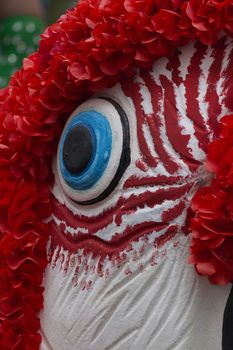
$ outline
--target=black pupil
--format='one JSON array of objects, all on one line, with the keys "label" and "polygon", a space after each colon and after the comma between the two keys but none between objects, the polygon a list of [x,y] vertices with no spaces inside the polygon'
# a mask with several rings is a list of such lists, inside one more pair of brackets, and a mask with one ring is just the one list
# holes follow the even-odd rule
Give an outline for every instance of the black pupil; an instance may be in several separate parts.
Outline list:
[{"label": "black pupil", "polygon": [[64,164],[66,168],[69,172],[73,174],[77,174],[84,170],[87,165],[91,159],[92,153],[92,147],[93,149],[92,142],[91,133],[87,127],[81,125],[77,125],[68,133],[64,142],[62,155]]}]

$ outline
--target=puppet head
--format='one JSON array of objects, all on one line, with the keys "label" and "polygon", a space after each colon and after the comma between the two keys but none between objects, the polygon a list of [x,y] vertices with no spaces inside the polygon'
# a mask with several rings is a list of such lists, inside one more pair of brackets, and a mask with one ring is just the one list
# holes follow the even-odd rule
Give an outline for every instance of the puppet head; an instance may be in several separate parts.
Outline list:
[{"label": "puppet head", "polygon": [[[229,288],[211,285],[206,279],[201,278],[187,262],[190,243],[191,251],[189,259],[199,274],[207,275],[214,284],[225,284],[232,281],[231,161],[232,89],[232,1],[118,1],[79,1],[81,2],[42,34],[39,50],[24,61],[23,67],[13,76],[9,85],[0,95],[1,141],[0,153],[1,199],[0,273],[1,279],[0,330],[3,349],[39,349],[68,350],[107,349],[169,349],[213,349],[213,343],[219,348],[223,309]],[[199,336],[204,327],[209,329],[205,336]],[[220,119],[225,126],[220,130]]]}]

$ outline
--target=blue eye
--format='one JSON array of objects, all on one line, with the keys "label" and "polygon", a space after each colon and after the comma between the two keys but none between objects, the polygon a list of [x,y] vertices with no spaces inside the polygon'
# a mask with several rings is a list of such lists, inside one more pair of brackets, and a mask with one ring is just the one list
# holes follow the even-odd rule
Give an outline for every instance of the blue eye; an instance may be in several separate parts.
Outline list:
[{"label": "blue eye", "polygon": [[81,112],[76,115],[67,126],[61,140],[59,155],[61,173],[66,183],[72,188],[76,190],[85,190],[90,188],[100,179],[106,168],[110,157],[112,145],[112,133],[110,125],[106,117],[100,113],[92,110],[89,111]]},{"label": "blue eye", "polygon": [[130,162],[130,135],[128,119],[122,107],[110,98],[96,98],[88,101],[79,106],[68,120],[65,127],[59,143],[57,161],[57,170],[56,174],[62,190],[68,197],[77,203],[83,205],[95,204],[108,196],[117,186]]}]

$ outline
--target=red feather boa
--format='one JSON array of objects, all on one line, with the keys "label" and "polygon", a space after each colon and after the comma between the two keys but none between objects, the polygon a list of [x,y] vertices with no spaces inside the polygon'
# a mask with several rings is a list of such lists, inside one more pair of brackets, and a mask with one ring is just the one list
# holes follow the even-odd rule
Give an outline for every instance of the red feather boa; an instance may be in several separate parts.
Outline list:
[{"label": "red feather boa", "polygon": [[[48,232],[43,220],[50,215],[50,208],[51,160],[55,152],[64,121],[81,100],[95,91],[112,86],[124,77],[131,77],[139,67],[151,67],[156,59],[163,56],[172,56],[177,47],[196,39],[206,44],[213,44],[221,30],[233,35],[233,0],[81,0],[75,8],[67,12],[58,22],[47,29],[41,39],[39,50],[24,61],[23,66],[12,78],[8,87],[0,92],[0,262],[0,349],[24,350],[39,349],[41,338],[39,333],[40,325],[38,313],[43,306],[43,290],[42,283],[44,270],[47,264],[46,251]],[[233,258],[232,189],[233,182],[231,161],[233,118],[228,117],[224,119],[224,127],[220,139],[209,146],[208,168],[216,173],[216,178],[210,186],[200,190],[194,198],[192,206],[197,215],[192,223],[193,237],[190,260],[195,264],[199,273],[209,275],[213,283],[225,283],[233,280]]]}]

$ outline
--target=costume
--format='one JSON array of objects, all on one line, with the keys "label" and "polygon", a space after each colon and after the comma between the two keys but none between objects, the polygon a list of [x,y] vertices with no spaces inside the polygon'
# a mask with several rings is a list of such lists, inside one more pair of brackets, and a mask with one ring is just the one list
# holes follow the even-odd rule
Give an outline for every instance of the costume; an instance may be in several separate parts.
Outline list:
[{"label": "costume", "polygon": [[[0,297],[1,343],[5,349],[51,349],[61,350],[118,349],[200,350],[220,349],[222,318],[232,279],[231,163],[232,75],[233,1],[144,1],[82,1],[43,33],[38,52],[24,60],[23,68],[15,74],[8,87],[0,92],[1,143],[0,152],[1,173],[0,198],[1,237],[0,244]],[[232,341],[225,326],[224,331],[223,350],[231,349]],[[190,243],[191,247],[189,260],[200,274],[208,276],[210,281],[199,276],[187,262]],[[220,130],[220,119],[224,125]]]}]

